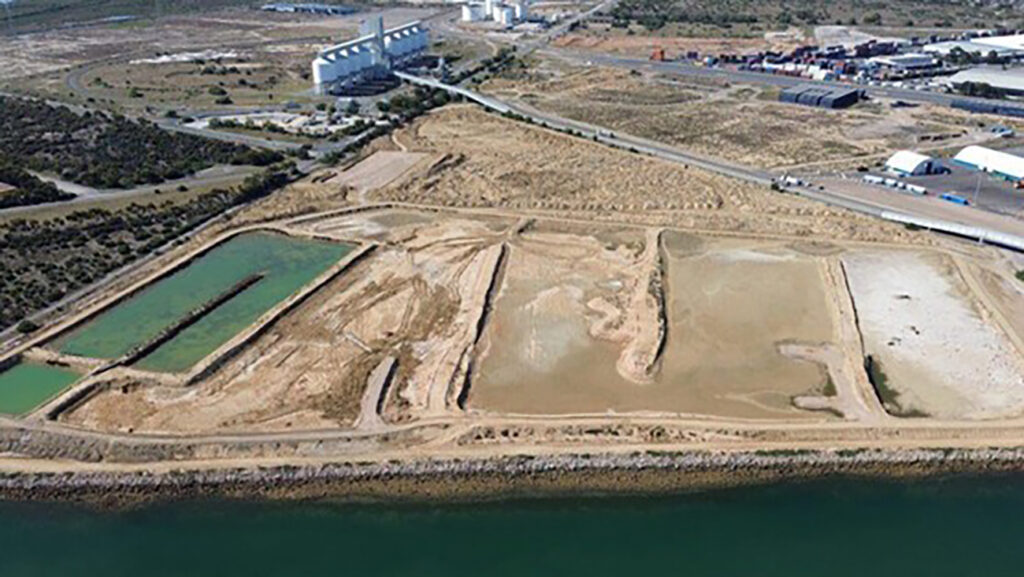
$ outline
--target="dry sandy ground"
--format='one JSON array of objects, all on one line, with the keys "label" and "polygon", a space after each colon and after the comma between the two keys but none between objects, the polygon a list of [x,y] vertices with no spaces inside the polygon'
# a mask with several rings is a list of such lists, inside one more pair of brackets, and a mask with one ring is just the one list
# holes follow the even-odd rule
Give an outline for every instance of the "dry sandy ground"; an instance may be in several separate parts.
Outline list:
[{"label": "dry sandy ground", "polygon": [[343,173],[338,178],[338,183],[354,188],[358,195],[362,197],[369,191],[389,184],[406,172],[427,156],[426,154],[395,151],[378,151]]},{"label": "dry sandy ground", "polygon": [[656,225],[674,225],[686,228],[756,234],[780,234],[820,238],[875,240],[930,243],[930,238],[866,217],[837,210],[697,169],[644,157],[489,114],[469,106],[450,106],[417,121],[402,134],[402,140],[409,143],[410,150],[435,153],[440,159],[418,176],[370,194],[368,198],[430,205],[541,210],[588,219],[604,218]]},{"label": "dry sandy ground", "polygon": [[938,418],[992,418],[1014,416],[1024,411],[1024,364],[1019,353],[1004,333],[986,318],[990,315],[976,303],[953,262],[946,257],[902,252],[854,252],[843,257],[859,316],[867,352],[879,359],[892,387],[900,392],[899,403],[906,409],[916,409]]},{"label": "dry sandy ground", "polygon": [[774,90],[750,86],[720,87],[682,83],[649,73],[635,74],[622,70],[602,68],[573,68],[544,63],[527,74],[509,73],[486,84],[484,90],[505,98],[515,98],[545,111],[688,149],[698,153],[764,168],[775,168],[883,154],[914,146],[929,136],[939,134],[961,134],[970,129],[968,116],[955,113],[938,116],[933,106],[896,110],[880,105],[862,105],[848,111],[833,111],[778,103]]}]

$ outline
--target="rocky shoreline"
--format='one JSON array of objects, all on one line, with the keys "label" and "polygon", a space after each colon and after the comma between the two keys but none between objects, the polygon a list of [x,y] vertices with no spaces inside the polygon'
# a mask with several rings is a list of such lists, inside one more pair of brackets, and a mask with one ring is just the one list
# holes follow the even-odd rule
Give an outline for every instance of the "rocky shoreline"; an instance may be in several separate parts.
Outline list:
[{"label": "rocky shoreline", "polygon": [[403,461],[334,463],[325,465],[181,470],[166,473],[136,472],[0,473],[0,500],[83,501],[117,508],[150,501],[204,497],[298,499],[332,498],[346,500],[478,500],[532,496],[662,493],[781,481],[794,481],[831,476],[904,477],[964,473],[1024,472],[1024,448],[1004,449],[977,449],[854,450],[844,451],[662,452],[544,456],[517,456],[487,459],[438,459]]}]

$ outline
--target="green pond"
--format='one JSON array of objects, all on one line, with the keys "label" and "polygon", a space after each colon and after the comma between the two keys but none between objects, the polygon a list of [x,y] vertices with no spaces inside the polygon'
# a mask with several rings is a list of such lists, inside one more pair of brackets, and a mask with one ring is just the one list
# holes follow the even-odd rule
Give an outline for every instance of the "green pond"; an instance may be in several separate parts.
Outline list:
[{"label": "green pond", "polygon": [[19,415],[30,411],[68,387],[81,376],[70,370],[42,364],[21,362],[0,373],[0,413],[11,415]]},{"label": "green pond", "polygon": [[468,505],[342,505],[325,503],[177,502],[122,512],[101,512],[73,506],[0,502],[0,575],[100,577],[232,576],[489,577],[579,576],[802,577],[1020,576],[1024,571],[1024,477],[995,476],[906,482],[834,480],[743,488],[666,497],[519,501]]},{"label": "green pond", "polygon": [[351,251],[352,245],[289,237],[284,235],[263,232],[242,234],[224,242],[184,268],[152,285],[60,339],[56,345],[61,352],[88,357],[109,359],[116,358],[151,339],[193,310],[224,293],[240,281],[253,274],[264,274],[263,278],[218,307],[138,362],[137,367],[154,371],[179,372],[186,370],[251,324],[265,312],[312,280]]}]

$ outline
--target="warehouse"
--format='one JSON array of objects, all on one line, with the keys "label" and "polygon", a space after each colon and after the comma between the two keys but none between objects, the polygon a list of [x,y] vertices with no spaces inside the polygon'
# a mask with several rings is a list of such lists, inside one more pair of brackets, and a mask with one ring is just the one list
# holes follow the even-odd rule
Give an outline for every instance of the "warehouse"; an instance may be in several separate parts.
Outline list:
[{"label": "warehouse", "polygon": [[994,52],[997,57],[1016,57],[1024,54],[1021,50],[1005,47],[985,44],[973,41],[946,41],[927,45],[922,48],[922,52],[943,57],[947,57],[958,51],[979,56],[986,56]]},{"label": "warehouse", "polygon": [[1024,158],[1003,152],[979,146],[968,146],[955,156],[954,162],[961,165],[993,174],[1002,178],[1013,181],[1019,181],[1024,180]]},{"label": "warehouse", "polygon": [[952,88],[956,89],[967,83],[984,84],[1003,91],[1008,94],[1024,95],[1024,69],[1020,68],[1005,69],[995,66],[988,66],[984,67],[977,67],[962,71],[948,78],[945,83]]},{"label": "warehouse", "polygon": [[933,174],[937,174],[943,172],[943,166],[933,158],[911,151],[904,151],[897,152],[890,157],[885,164],[886,171],[905,177],[910,176],[919,176]]},{"label": "warehouse", "polygon": [[845,108],[857,103],[860,98],[860,92],[855,89],[829,87],[809,84],[805,84],[783,90],[779,100],[783,102],[834,109]]},{"label": "warehouse", "polygon": [[933,68],[939,65],[938,60],[929,54],[913,53],[901,54],[875,57],[870,59],[867,64],[871,66],[879,67],[902,72]]}]

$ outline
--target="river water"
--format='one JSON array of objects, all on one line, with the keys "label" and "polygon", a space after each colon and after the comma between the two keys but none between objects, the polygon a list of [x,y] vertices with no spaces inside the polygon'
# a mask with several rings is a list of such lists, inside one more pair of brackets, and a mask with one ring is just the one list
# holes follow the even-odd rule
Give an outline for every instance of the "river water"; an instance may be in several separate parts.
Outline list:
[{"label": "river water", "polygon": [[1022,575],[1024,569],[1024,476],[993,476],[898,481],[832,480],[709,491],[675,496],[559,500],[545,499],[470,504],[342,504],[318,502],[270,503],[209,501],[164,503],[125,512],[102,512],[72,505],[0,503],[0,575],[5,577],[45,575],[76,576],[307,576],[311,575],[488,577],[548,575],[589,577],[643,575],[796,577],[825,575],[835,577]]}]

